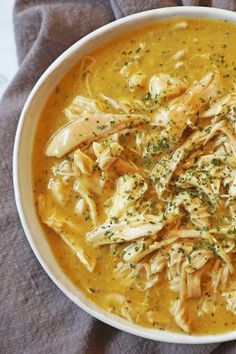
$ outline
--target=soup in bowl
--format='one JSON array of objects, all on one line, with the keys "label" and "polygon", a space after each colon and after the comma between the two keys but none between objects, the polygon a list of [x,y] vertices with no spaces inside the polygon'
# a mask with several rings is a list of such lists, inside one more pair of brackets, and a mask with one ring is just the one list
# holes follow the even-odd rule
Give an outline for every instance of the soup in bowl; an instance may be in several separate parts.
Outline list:
[{"label": "soup in bowl", "polygon": [[[19,164],[22,136],[27,130],[25,120],[35,112],[37,99],[41,101],[41,110],[33,127],[30,154],[26,162],[32,189],[31,202],[35,205],[31,211],[40,231],[29,229],[29,215],[25,200],[17,194],[26,182],[15,167],[15,185],[18,205],[27,234],[41,262],[52,277],[75,302],[97,317],[122,329],[154,339],[179,342],[205,342],[229,339],[236,327],[236,271],[235,267],[236,249],[236,138],[235,129],[236,107],[236,26],[226,19],[235,14],[209,9],[194,10],[173,8],[138,14],[97,31],[98,38],[102,38],[95,49],[84,50],[76,60],[80,47],[76,45],[57,60],[36,86],[23,112],[16,142],[15,162]],[[62,68],[55,84],[54,80],[59,67],[67,58],[71,59]],[[43,243],[48,249],[44,260],[42,255]],[[48,79],[50,87],[45,95],[45,83]],[[87,43],[96,37],[96,32],[87,38]],[[129,23],[129,31],[124,31],[125,22]],[[71,288],[65,290],[65,278]],[[80,298],[86,298],[86,306]],[[170,18],[168,14],[178,15]]]}]

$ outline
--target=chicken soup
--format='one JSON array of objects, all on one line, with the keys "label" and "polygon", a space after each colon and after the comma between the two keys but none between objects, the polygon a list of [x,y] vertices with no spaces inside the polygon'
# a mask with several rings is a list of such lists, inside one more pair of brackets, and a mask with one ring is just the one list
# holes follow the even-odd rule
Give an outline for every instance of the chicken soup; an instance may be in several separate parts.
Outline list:
[{"label": "chicken soup", "polygon": [[55,88],[42,112],[35,137],[32,165],[35,204],[48,241],[61,268],[80,290],[94,303],[106,310],[142,326],[192,334],[214,334],[236,329],[236,124],[236,27],[228,22],[185,18],[162,21],[115,39],[97,49],[74,66]]}]

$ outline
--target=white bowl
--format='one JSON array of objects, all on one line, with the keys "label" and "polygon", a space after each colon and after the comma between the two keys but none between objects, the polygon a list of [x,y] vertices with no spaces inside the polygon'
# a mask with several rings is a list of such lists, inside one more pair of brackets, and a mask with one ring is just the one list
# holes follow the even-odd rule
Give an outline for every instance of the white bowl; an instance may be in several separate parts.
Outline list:
[{"label": "white bowl", "polygon": [[191,18],[196,17],[220,19],[225,19],[236,23],[236,13],[220,9],[199,7],[171,7],[148,11],[129,16],[104,26],[91,33],[74,44],[67,50],[55,61],[50,66],[37,82],[29,96],[26,102],[20,118],[15,139],[13,163],[13,174],[15,197],[18,210],[22,225],[29,242],[37,258],[49,276],[65,295],[81,308],[98,319],[112,326],[124,331],[143,337],[164,342],[193,344],[208,343],[214,343],[236,339],[236,330],[225,334],[201,336],[193,336],[154,329],[150,329],[135,325],[121,318],[111,314],[100,308],[91,302],[79,291],[62,271],[54,257],[45,237],[34,206],[32,189],[31,168],[31,159],[32,149],[35,131],[40,114],[40,108],[43,108],[50,93],[63,76],[74,64],[101,44],[121,34],[134,29],[163,19],[175,17],[184,17]]}]

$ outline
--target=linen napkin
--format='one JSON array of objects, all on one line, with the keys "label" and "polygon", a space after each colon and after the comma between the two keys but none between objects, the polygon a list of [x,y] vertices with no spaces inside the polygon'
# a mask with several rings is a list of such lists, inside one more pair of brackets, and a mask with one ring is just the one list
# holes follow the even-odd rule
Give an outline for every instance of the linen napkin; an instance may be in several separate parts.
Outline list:
[{"label": "linen napkin", "polygon": [[133,354],[144,353],[181,354],[236,353],[236,344],[232,342],[226,344],[188,345],[166,344],[140,338],[115,329],[91,317],[70,301],[53,283],[39,264],[30,247],[22,229],[15,206],[12,183],[12,153],[15,132],[22,107],[30,91],[37,80],[54,59],[72,44],[88,33],[105,24],[116,19],[133,13],[155,8],[180,5],[196,5],[220,7],[236,10],[236,2],[224,0],[182,0],[109,0],[17,0],[14,9],[14,21],[15,35],[19,65],[19,70],[5,94],[0,105],[0,246],[0,354],[12,353],[23,354],[101,354],[126,353]]}]

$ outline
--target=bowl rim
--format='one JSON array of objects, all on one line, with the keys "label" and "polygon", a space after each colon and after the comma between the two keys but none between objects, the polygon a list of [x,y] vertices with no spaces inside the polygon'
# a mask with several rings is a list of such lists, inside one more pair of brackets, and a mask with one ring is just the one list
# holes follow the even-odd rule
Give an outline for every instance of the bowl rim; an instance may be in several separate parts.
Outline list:
[{"label": "bowl rim", "polygon": [[[20,186],[21,178],[19,174],[19,151],[21,144],[21,139],[27,114],[32,104],[34,98],[38,93],[43,85],[47,80],[51,73],[55,71],[65,59],[76,53],[79,49],[93,38],[102,36],[106,33],[132,22],[147,18],[154,18],[156,23],[162,19],[167,19],[171,17],[198,18],[203,15],[203,18],[210,19],[226,19],[230,22],[236,24],[236,13],[232,11],[209,7],[193,6],[175,6],[149,10],[130,15],[109,23],[93,31],[77,41],[59,56],[46,70],[40,77],[31,91],[25,103],[19,119],[15,137],[13,153],[13,183],[16,206],[24,232],[33,251],[36,257],[43,268],[57,287],[72,301],[83,310],[94,317],[111,326],[137,336],[148,339],[170,343],[187,344],[203,344],[224,342],[236,339],[236,330],[221,334],[211,335],[192,335],[172,332],[167,330],[163,331],[156,329],[152,329],[136,325],[126,321],[121,320],[120,317],[112,315],[98,306],[93,307],[84,303],[77,297],[68,291],[61,280],[59,280],[51,269],[47,265],[32,237],[27,221],[25,213],[24,202],[21,197],[21,188]],[[120,33],[112,35],[112,38],[116,38]],[[37,125],[40,114],[37,118],[35,125]],[[145,27],[144,23],[143,25],[135,27]],[[71,67],[67,67],[67,72],[70,68]],[[85,298],[87,297],[81,292]]]}]

